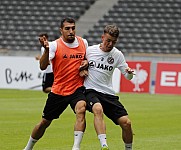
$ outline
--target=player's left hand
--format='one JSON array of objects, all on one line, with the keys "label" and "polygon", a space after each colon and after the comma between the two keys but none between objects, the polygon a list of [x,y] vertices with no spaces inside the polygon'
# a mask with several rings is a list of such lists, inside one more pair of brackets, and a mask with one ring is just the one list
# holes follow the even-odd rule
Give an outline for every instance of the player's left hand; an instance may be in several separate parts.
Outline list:
[{"label": "player's left hand", "polygon": [[88,76],[88,70],[83,70],[79,72],[79,74],[81,77],[85,77]]}]

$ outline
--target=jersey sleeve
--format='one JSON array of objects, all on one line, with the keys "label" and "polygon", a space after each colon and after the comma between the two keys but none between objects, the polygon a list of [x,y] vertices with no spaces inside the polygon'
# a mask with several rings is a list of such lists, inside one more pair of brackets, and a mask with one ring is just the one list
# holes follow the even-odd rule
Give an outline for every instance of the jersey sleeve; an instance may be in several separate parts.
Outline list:
[{"label": "jersey sleeve", "polygon": [[133,78],[133,74],[130,74],[126,72],[126,68],[128,68],[128,64],[127,64],[124,56],[120,50],[118,62],[118,67],[117,68],[119,69],[126,79],[131,80]]},{"label": "jersey sleeve", "polygon": [[86,39],[83,39],[86,49],[88,48],[88,43]]},{"label": "jersey sleeve", "polygon": [[57,48],[57,44],[56,41],[52,41],[54,42],[49,42],[49,60],[51,60],[55,57],[55,53]]}]

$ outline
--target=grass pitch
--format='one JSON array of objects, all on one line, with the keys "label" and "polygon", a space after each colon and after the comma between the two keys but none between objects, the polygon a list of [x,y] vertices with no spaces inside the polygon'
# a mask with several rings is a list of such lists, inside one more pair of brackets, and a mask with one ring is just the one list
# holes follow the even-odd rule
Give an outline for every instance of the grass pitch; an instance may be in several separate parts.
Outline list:
[{"label": "grass pitch", "polygon": [[[177,95],[160,95],[140,94],[120,93],[119,95],[121,101],[129,112],[129,118],[131,119],[134,132],[134,139],[133,150],[181,150],[181,96]],[[36,123],[40,122],[42,110],[46,101],[47,95],[40,91],[18,90],[0,90],[0,150],[22,150],[26,144],[28,140],[32,130]],[[54,120],[41,140],[35,145],[34,150],[71,150],[73,142],[73,129],[75,117],[71,109],[69,107],[61,116],[58,120]],[[93,124],[93,115],[87,111],[86,117],[87,119],[87,126],[81,146],[81,150],[100,150],[100,145],[95,132]],[[115,126],[112,122],[105,117],[105,120],[107,128],[107,140],[110,150],[124,150],[124,144],[121,138],[121,129],[119,126]]]}]

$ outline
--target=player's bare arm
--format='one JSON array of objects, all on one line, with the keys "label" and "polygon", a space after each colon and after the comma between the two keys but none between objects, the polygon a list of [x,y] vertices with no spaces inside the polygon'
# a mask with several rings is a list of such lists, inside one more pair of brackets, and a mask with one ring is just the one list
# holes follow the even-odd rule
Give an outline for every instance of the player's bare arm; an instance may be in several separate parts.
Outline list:
[{"label": "player's bare arm", "polygon": [[40,68],[41,70],[45,70],[49,64],[49,44],[47,39],[46,38],[45,36],[42,40],[43,40],[42,45],[45,49],[45,50],[41,58],[40,59]]},{"label": "player's bare arm", "polygon": [[87,60],[83,60],[81,63],[79,70],[79,71],[86,70],[88,69],[88,65],[89,65]]},{"label": "player's bare arm", "polygon": [[87,60],[83,60],[81,63],[79,70],[80,71],[79,75],[82,77],[84,77],[88,75],[88,67],[89,65]]}]

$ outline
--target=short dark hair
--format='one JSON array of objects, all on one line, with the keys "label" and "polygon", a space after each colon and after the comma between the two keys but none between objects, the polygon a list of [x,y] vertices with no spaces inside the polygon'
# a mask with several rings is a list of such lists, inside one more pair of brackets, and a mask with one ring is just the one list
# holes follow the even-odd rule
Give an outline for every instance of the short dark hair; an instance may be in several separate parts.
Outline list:
[{"label": "short dark hair", "polygon": [[74,19],[70,17],[66,17],[65,19],[64,17],[61,21],[60,28],[63,28],[64,24],[64,22],[73,23],[75,24],[75,20]]},{"label": "short dark hair", "polygon": [[44,35],[48,40],[48,34],[46,33],[41,33],[40,32],[39,37],[43,37]]},{"label": "short dark hair", "polygon": [[118,38],[119,36],[119,30],[117,26],[115,25],[107,25],[104,29],[104,34],[107,33],[113,37],[114,37]]}]

